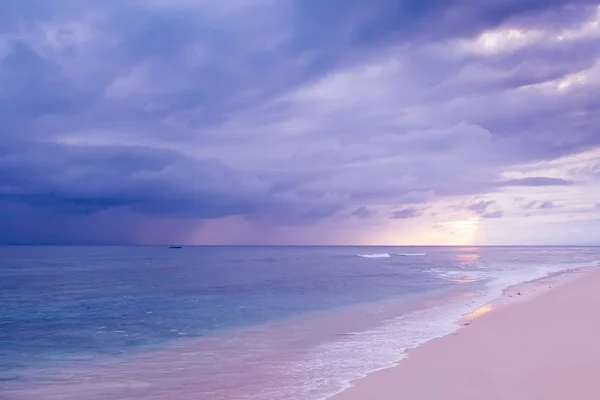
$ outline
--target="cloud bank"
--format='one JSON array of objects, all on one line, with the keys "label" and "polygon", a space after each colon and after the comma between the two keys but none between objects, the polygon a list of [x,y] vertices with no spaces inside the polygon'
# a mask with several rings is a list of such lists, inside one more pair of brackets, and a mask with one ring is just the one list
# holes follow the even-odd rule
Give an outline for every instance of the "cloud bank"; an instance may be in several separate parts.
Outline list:
[{"label": "cloud bank", "polygon": [[[599,160],[600,8],[596,1],[556,0],[539,2],[454,0],[389,1],[235,0],[68,1],[59,2],[6,0],[0,22],[0,243],[350,243],[503,244],[515,240],[532,243],[584,242],[589,235],[600,233],[595,195],[600,192]],[[437,226],[471,218],[479,219],[477,234],[465,229],[436,233]],[[565,220],[581,228],[576,236],[558,228]],[[529,210],[509,200],[524,196]],[[538,238],[535,226],[545,226],[550,233]]]}]

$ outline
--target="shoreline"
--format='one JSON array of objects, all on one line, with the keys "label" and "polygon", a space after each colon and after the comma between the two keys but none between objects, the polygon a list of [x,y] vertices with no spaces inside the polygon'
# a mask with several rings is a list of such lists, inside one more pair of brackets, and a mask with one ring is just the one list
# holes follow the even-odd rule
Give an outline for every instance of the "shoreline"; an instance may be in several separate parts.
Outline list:
[{"label": "shoreline", "polygon": [[[501,295],[491,301],[479,309],[465,316],[458,321],[461,328],[468,326],[475,320],[484,315],[503,308],[531,300],[563,285],[575,280],[588,273],[592,273],[597,270],[594,268],[578,268],[552,273],[544,277],[510,286],[503,290]],[[442,337],[433,340],[443,339]]]},{"label": "shoreline", "polygon": [[[238,332],[228,337],[226,350],[223,346],[222,337],[196,339],[190,338],[164,348],[116,359],[110,358],[83,365],[76,371],[69,369],[55,370],[55,374],[26,388],[16,386],[10,393],[16,398],[27,400],[43,396],[49,399],[77,399],[83,393],[89,393],[89,398],[135,398],[160,399],[155,395],[160,392],[173,394],[173,398],[190,396],[208,390],[217,398],[229,399],[240,398],[241,394],[252,396],[264,395],[266,389],[274,391],[265,398],[281,398],[273,393],[279,391],[298,396],[302,384],[302,398],[335,399],[376,374],[391,370],[401,365],[417,351],[433,342],[455,335],[485,314],[477,311],[491,304],[494,311],[545,293],[541,283],[549,284],[554,288],[576,278],[587,267],[575,267],[568,270],[551,273],[541,278],[501,289],[507,278],[499,280],[503,285],[489,287],[490,292],[467,291],[451,298],[446,296],[429,295],[404,304],[390,300],[344,309],[343,313],[336,312],[334,324],[329,313],[305,315],[293,320],[280,321],[267,329],[257,328]],[[195,358],[208,350],[217,348],[227,351],[218,353],[228,360],[226,366],[216,371],[201,359]],[[333,376],[339,373],[339,366],[335,363],[321,361],[331,359],[327,354],[344,363],[345,374],[354,376],[321,382],[315,388],[309,384],[321,376]],[[232,391],[219,380],[206,379],[198,381],[194,376],[203,375],[210,368],[217,377],[236,376],[236,388]],[[311,332],[326,339],[313,338],[316,346],[298,346],[298,332]],[[257,356],[248,357],[248,350],[256,343],[280,343],[271,349],[263,348]],[[369,358],[378,364],[368,365],[362,355],[365,351],[379,358]],[[401,344],[397,332],[409,332],[410,339]],[[193,379],[195,383],[180,387],[176,383]],[[308,367],[311,372],[310,377],[301,372]],[[365,315],[361,318],[356,318],[359,308]],[[371,369],[363,374],[355,373],[360,369]],[[278,386],[273,388],[272,381],[279,382]],[[400,308],[403,318],[397,318]],[[272,372],[276,364],[278,372]]]},{"label": "shoreline", "polygon": [[[280,320],[266,326],[256,326],[229,332],[224,336],[215,336],[200,338],[186,337],[162,347],[151,347],[116,356],[110,355],[91,357],[74,356],[74,361],[82,361],[75,370],[71,366],[49,365],[33,371],[42,375],[28,375],[31,371],[26,371],[21,377],[32,378],[30,385],[24,386],[16,379],[11,379],[7,393],[17,399],[28,400],[44,396],[48,399],[78,399],[86,390],[90,399],[125,396],[129,399],[138,396],[154,400],[153,388],[171,385],[173,370],[188,371],[179,375],[176,379],[191,379],[196,374],[200,374],[203,366],[191,357],[202,354],[206,349],[216,349],[225,339],[228,346],[236,346],[234,350],[227,350],[228,368],[219,371],[220,376],[237,375],[240,392],[218,395],[223,399],[239,399],[242,391],[253,394],[263,391],[274,377],[272,371],[262,371],[273,362],[281,362],[281,367],[288,368],[292,365],[299,371],[303,368],[296,363],[311,363],[310,367],[322,369],[321,375],[326,376],[332,367],[330,363],[321,363],[314,357],[329,351],[339,352],[347,341],[357,336],[360,343],[364,341],[364,334],[375,332],[389,320],[401,315],[410,315],[431,309],[423,304],[445,305],[449,290],[445,289],[430,293],[417,293],[402,299],[384,299],[376,302],[335,309],[332,323],[332,310],[309,313]],[[261,359],[248,357],[244,345],[251,343],[278,343],[277,347],[261,350]],[[303,346],[299,352],[296,346],[297,332],[312,330],[320,339],[309,346]],[[172,389],[176,396],[192,396],[188,391],[197,393],[193,384],[183,390],[177,386]],[[398,354],[391,354],[386,362],[387,366],[377,369],[379,371],[395,365]],[[289,390],[289,396],[297,392],[296,383],[286,382],[282,389]],[[304,378],[309,399],[313,392],[309,383],[320,375],[313,374],[310,379]],[[337,387],[325,393],[319,393],[318,398],[339,392],[341,388]],[[251,368],[246,365],[252,365],[252,380],[241,376]],[[283,375],[276,378],[280,383],[289,378]],[[369,341],[371,345],[382,338],[378,336]],[[357,365],[362,365],[364,359],[356,358]],[[342,379],[336,382],[348,383],[351,379]],[[217,391],[226,386],[218,384]],[[269,363],[264,363],[265,357],[269,358]],[[155,376],[151,382],[147,376]],[[298,353],[304,354],[301,358],[297,358]],[[357,311],[362,317],[357,319]]]},{"label": "shoreline", "polygon": [[[507,337],[512,337],[515,333],[512,327],[514,323],[535,327],[539,315],[552,316],[555,308],[568,315],[569,307],[583,309],[573,304],[550,307],[548,303],[557,297],[569,299],[574,294],[588,293],[582,287],[596,281],[600,288],[600,271],[596,268],[584,267],[553,273],[541,278],[507,287],[500,296],[457,321],[459,328],[453,333],[433,339],[415,348],[406,350],[406,357],[392,367],[370,373],[363,377],[349,382],[349,387],[338,393],[324,398],[328,400],[358,400],[366,398],[376,398],[380,400],[403,398],[407,396],[421,400],[455,399],[506,398],[529,400],[536,397],[519,397],[519,393],[511,392],[499,392],[495,389],[487,392],[483,388],[475,394],[470,388],[469,376],[489,369],[493,380],[494,372],[500,364],[493,358],[499,354],[488,355],[485,350],[494,351],[494,346],[481,346],[482,342],[489,345],[493,338],[510,348]],[[522,352],[513,356],[521,364],[529,365],[525,361],[533,359],[535,364],[536,357],[527,355],[527,345]],[[469,369],[468,362],[474,358],[479,369],[455,376],[459,366]],[[553,322],[551,317],[539,321],[540,336],[544,333],[543,328]],[[527,332],[522,332],[525,339],[530,338]],[[435,386],[446,388],[436,392]],[[535,338],[524,342],[535,343]],[[595,394],[600,398],[600,387]],[[553,398],[544,392],[545,398]],[[507,364],[500,368],[510,369]],[[596,297],[600,302],[600,293]],[[596,332],[600,332],[600,323]],[[574,339],[578,332],[573,332]],[[561,343],[553,343],[557,347]],[[448,368],[440,368],[443,364]]]}]

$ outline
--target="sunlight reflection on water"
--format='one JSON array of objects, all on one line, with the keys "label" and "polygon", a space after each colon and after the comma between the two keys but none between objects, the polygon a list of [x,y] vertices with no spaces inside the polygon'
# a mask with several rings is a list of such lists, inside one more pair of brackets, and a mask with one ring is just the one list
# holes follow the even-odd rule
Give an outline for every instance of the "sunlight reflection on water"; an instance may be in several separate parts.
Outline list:
[{"label": "sunlight reflection on water", "polygon": [[470,320],[481,317],[482,316],[492,311],[493,309],[494,308],[492,304],[488,304],[481,307],[467,316],[466,318]]}]

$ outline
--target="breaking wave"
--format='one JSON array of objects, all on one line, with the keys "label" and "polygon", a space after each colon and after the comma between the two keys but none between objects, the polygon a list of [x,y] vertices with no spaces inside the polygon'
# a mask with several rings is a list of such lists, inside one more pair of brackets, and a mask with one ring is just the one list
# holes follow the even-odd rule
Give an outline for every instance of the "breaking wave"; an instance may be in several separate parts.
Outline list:
[{"label": "breaking wave", "polygon": [[[392,255],[388,253],[370,253],[365,254],[357,254],[357,256],[364,258],[388,258],[392,257]],[[393,256],[408,257],[422,256],[426,256],[426,253],[393,253]]]},{"label": "breaking wave", "polygon": [[389,258],[391,257],[389,253],[375,253],[373,254],[357,254],[357,256],[364,258]]}]

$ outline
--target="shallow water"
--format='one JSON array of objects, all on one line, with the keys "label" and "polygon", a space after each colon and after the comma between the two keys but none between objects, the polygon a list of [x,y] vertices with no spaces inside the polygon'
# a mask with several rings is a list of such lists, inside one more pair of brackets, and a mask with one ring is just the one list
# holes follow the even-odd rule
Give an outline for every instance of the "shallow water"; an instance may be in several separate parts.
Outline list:
[{"label": "shallow water", "polygon": [[141,398],[148,399],[316,399],[338,391],[360,375],[392,365],[403,357],[404,350],[455,330],[458,319],[489,301],[508,286],[571,268],[596,266],[600,257],[600,248],[545,248],[259,247],[186,247],[177,250],[164,247],[3,247],[0,256],[0,393],[15,399],[117,399]]}]

